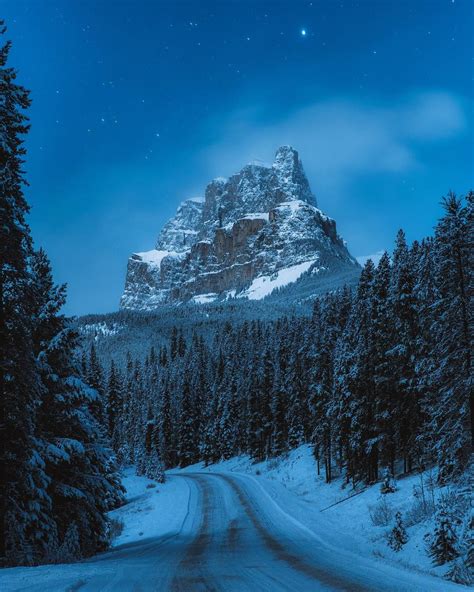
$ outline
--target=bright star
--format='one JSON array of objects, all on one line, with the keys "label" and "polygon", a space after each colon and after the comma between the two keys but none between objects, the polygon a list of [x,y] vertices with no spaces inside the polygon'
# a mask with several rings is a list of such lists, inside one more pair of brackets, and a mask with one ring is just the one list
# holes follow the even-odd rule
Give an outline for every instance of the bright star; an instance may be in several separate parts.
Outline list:
[{"label": "bright star", "polygon": [[304,36],[306,36],[306,30],[304,29],[301,30],[301,35]]}]

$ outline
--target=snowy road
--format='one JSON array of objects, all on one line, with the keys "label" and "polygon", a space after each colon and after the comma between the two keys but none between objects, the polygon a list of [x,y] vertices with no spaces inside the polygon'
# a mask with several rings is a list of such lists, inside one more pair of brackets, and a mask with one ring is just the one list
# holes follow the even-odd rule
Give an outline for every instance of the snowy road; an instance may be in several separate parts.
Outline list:
[{"label": "snowy road", "polygon": [[118,546],[114,550],[86,562],[72,565],[9,569],[0,571],[0,585],[5,591],[54,592],[59,591],[128,592],[163,591],[182,592],[205,591],[241,592],[250,591],[337,591],[444,592],[460,590],[459,586],[424,575],[394,567],[329,545],[321,536],[308,529],[279,506],[255,478],[243,475],[196,472],[170,475],[176,504],[173,509],[173,497],[166,505],[166,512],[173,512],[174,526],[168,533]]}]

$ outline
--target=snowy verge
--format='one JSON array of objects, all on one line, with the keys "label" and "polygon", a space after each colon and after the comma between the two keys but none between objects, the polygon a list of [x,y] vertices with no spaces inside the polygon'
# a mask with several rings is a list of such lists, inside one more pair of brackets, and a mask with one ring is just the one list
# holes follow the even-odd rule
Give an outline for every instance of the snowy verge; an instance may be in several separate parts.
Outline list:
[{"label": "snowy verge", "polygon": [[139,477],[134,474],[134,468],[129,468],[124,471],[123,484],[126,490],[127,504],[109,513],[110,518],[123,524],[123,531],[112,541],[112,548],[148,538],[155,538],[179,531],[188,511],[190,493],[188,484],[182,479],[170,479],[164,484],[159,484],[145,477]]},{"label": "snowy verge", "polygon": [[[427,491],[428,474],[411,475],[397,481],[395,493],[381,495],[379,483],[356,492],[349,486],[343,488],[342,479],[336,479],[330,484],[325,483],[323,474],[318,476],[316,464],[310,446],[304,445],[283,456],[258,463],[253,462],[248,456],[241,456],[206,467],[201,463],[188,467],[182,471],[198,471],[222,473],[230,472],[250,476],[260,485],[269,496],[269,503],[274,502],[287,514],[309,529],[331,547],[367,556],[395,566],[402,566],[416,572],[441,577],[445,575],[446,567],[434,567],[427,553],[424,536],[433,530],[433,518],[425,518],[418,521],[414,518],[419,510],[420,501],[418,493],[422,484]],[[387,544],[386,536],[393,526],[396,512],[400,512],[406,522],[408,541],[399,552],[393,551]],[[373,516],[381,506],[387,518],[386,524],[374,525]],[[432,494],[438,497],[446,492],[439,488]]]}]

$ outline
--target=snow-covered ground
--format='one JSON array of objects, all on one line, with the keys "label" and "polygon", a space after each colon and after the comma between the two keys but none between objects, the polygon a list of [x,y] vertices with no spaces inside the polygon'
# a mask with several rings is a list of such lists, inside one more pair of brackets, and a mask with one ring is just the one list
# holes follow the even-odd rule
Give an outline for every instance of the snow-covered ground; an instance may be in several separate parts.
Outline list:
[{"label": "snow-covered ground", "polygon": [[159,484],[145,477],[136,477],[133,467],[125,470],[123,481],[126,491],[127,504],[109,513],[110,517],[123,524],[123,532],[113,540],[112,547],[117,548],[126,544],[166,535],[178,531],[187,513],[190,495],[189,486],[181,480],[170,480],[165,484]]},{"label": "snow-covered ground", "polygon": [[[388,549],[383,537],[386,527],[372,527],[368,508],[379,501],[379,485],[345,501],[350,492],[342,490],[338,481],[328,486],[316,474],[314,461],[309,447],[303,446],[282,458],[254,464],[244,456],[208,467],[198,465],[169,472],[166,484],[161,485],[127,470],[124,477],[128,503],[110,515],[124,526],[110,551],[80,563],[0,570],[0,590],[11,592],[108,591],[157,590],[190,591],[206,589],[241,592],[255,590],[273,592],[281,590],[318,591],[454,592],[465,588],[438,578],[424,555],[422,539],[423,528],[409,527],[409,542],[398,555]],[[398,492],[388,495],[393,508],[408,511],[417,476],[398,482]]]}]

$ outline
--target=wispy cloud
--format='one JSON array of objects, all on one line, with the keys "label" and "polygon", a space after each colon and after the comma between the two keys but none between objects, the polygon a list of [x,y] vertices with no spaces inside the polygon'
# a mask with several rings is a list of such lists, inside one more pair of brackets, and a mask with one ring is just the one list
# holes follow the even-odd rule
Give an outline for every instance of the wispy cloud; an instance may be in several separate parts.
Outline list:
[{"label": "wispy cloud", "polygon": [[291,144],[299,150],[309,177],[316,182],[318,188],[343,189],[356,177],[364,174],[384,172],[393,173],[409,171],[423,165],[422,150],[424,145],[452,138],[464,131],[467,125],[466,109],[461,98],[447,92],[415,92],[386,103],[341,99],[318,101],[290,112],[286,116],[269,122],[266,116],[266,105],[238,108],[220,124],[218,140],[201,154],[203,164],[212,175],[234,172],[246,162],[258,159],[271,162],[275,149],[281,144]]},{"label": "wispy cloud", "polygon": [[385,251],[384,250],[380,250],[375,253],[370,255],[366,255],[358,256],[356,258],[358,262],[361,266],[364,266],[366,262],[370,259],[372,260],[375,265],[377,265],[382,257]]}]

